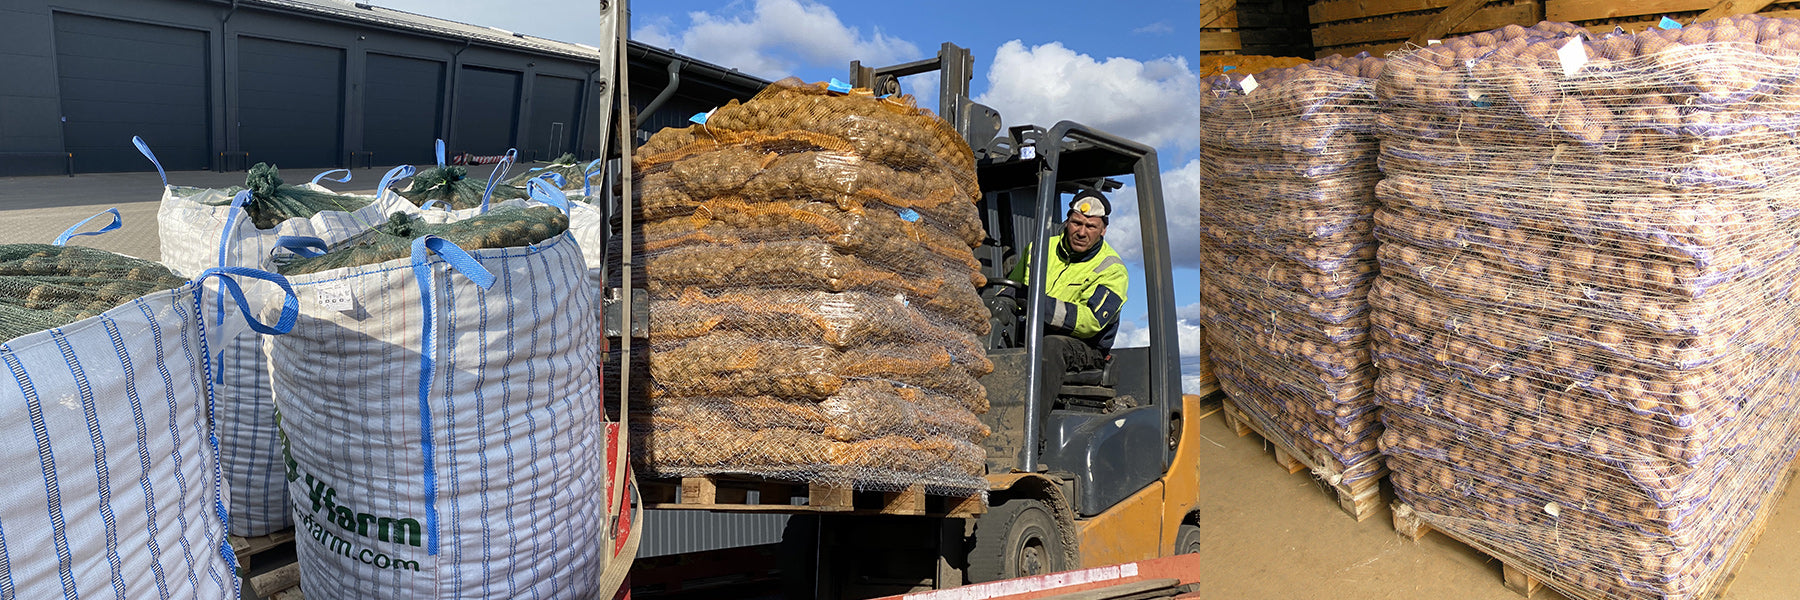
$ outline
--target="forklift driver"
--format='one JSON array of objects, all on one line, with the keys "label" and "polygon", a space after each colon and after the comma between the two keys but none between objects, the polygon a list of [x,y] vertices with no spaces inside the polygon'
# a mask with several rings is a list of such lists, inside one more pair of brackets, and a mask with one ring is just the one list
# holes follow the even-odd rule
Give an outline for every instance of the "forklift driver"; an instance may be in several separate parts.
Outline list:
[{"label": "forklift driver", "polygon": [[[1069,373],[1102,368],[1109,356],[1118,327],[1118,320],[1128,282],[1127,268],[1118,254],[1104,239],[1111,208],[1109,200],[1096,190],[1084,189],[1073,197],[1062,234],[1051,238],[1054,251],[1048,253],[1046,276],[1050,283],[1038,292],[1046,295],[1043,343],[1041,353],[1045,383],[1040,389],[1038,423],[1045,428],[1064,377]],[[1007,278],[1029,285],[1030,249],[1015,266]]]}]

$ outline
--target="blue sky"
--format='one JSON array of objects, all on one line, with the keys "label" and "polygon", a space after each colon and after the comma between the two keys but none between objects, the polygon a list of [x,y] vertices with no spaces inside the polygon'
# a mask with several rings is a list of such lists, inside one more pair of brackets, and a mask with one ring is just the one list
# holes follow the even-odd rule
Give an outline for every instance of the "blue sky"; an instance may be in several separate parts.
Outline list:
[{"label": "blue sky", "polygon": [[[1008,125],[1073,119],[1157,147],[1176,267],[1174,280],[1184,355],[1198,353],[1198,34],[1199,3],[1192,0],[1148,0],[1008,2],[777,0],[675,0],[632,3],[634,39],[771,79],[792,75],[811,81],[846,77],[850,59],[884,65],[932,57],[944,41],[970,49],[976,66],[970,89],[976,100],[999,110]],[[566,41],[595,44],[597,4],[594,0],[540,0],[528,11],[516,4],[486,0],[374,0],[381,6]],[[1107,237],[1134,266],[1120,339],[1140,345],[1148,340],[1142,327],[1146,308],[1135,227],[1124,222],[1135,219],[1130,187],[1113,194],[1117,215]],[[935,107],[936,76],[911,77],[903,84],[928,107]]]}]

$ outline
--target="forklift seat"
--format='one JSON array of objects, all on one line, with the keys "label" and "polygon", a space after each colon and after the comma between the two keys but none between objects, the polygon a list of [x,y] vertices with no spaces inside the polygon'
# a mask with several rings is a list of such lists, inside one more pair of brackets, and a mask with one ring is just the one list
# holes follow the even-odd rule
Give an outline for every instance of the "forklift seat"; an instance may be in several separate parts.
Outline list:
[{"label": "forklift seat", "polygon": [[1108,354],[1101,368],[1065,373],[1058,396],[1065,398],[1070,405],[1084,405],[1096,401],[1103,402],[1116,396],[1116,375],[1114,374],[1112,356]]}]

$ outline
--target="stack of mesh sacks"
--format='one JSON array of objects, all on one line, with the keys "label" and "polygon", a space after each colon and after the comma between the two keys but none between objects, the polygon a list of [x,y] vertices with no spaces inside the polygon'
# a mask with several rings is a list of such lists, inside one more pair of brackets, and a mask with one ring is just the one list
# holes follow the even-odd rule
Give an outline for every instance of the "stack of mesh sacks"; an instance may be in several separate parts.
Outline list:
[{"label": "stack of mesh sacks", "polygon": [[975,289],[985,283],[971,250],[984,236],[974,205],[978,197],[971,151],[950,126],[904,97],[875,98],[862,89],[844,95],[791,78],[775,84],[748,102],[720,106],[704,124],[661,131],[644,145],[634,166],[637,284],[651,295],[649,349],[633,358],[641,393],[634,395],[634,435],[640,467],[659,476],[741,474],[867,489],[901,489],[918,482],[940,491],[983,489],[986,396],[977,379],[993,369],[977,336],[987,334],[990,321]]},{"label": "stack of mesh sacks", "polygon": [[1745,15],[1673,30],[1594,37],[1570,25],[1549,23],[1470,36],[1391,58],[1380,85],[1382,162],[1386,177],[1378,189],[1381,279],[1372,295],[1380,396],[1388,429],[1382,441],[1396,493],[1432,526],[1470,540],[1576,598],[1696,598],[1715,593],[1766,515],[1796,449],[1796,322],[1800,276],[1800,145],[1800,23]]},{"label": "stack of mesh sacks", "polygon": [[1372,481],[1382,474],[1376,443],[1380,430],[1371,391],[1375,377],[1370,365],[1367,296],[1376,274],[1372,216],[1377,181],[1374,84],[1384,61],[1364,54],[1353,57],[1334,56],[1291,68],[1269,70],[1253,76],[1260,85],[1248,85],[1242,76],[1208,78],[1202,97],[1202,177],[1208,181],[1202,192],[1202,304],[1211,359],[1221,387],[1261,430],[1284,441],[1326,470],[1333,483]]}]

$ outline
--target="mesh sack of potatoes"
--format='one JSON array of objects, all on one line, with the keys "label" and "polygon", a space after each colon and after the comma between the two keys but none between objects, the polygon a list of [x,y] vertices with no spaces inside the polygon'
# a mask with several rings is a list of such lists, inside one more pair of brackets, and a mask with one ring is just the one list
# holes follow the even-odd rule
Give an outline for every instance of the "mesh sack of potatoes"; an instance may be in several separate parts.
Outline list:
[{"label": "mesh sack of potatoes", "polygon": [[1221,387],[1261,430],[1322,463],[1323,475],[1350,482],[1369,481],[1383,473],[1376,441],[1381,431],[1371,390],[1374,380],[1369,349],[1367,294],[1377,274],[1373,233],[1374,191],[1380,175],[1377,164],[1375,83],[1384,61],[1364,55],[1338,56],[1250,75],[1234,73],[1208,78],[1201,100],[1203,157],[1202,302],[1209,354]]},{"label": "mesh sack of potatoes", "polygon": [[[369,198],[333,194],[302,186],[287,185],[280,177],[276,166],[258,162],[247,171],[245,187],[253,193],[243,207],[257,229],[272,229],[284,221],[294,218],[308,218],[322,211],[352,212],[369,205]],[[237,188],[232,188],[229,194],[218,196],[217,205],[230,205]]]},{"label": "mesh sack of potatoes", "polygon": [[[454,210],[472,209],[482,206],[486,197],[495,200],[519,199],[528,197],[525,187],[492,181],[490,194],[490,182],[468,179],[466,166],[441,165],[420,171],[412,177],[409,187],[398,193],[414,204],[421,206],[435,200]],[[504,176],[503,172],[494,175]]]},{"label": "mesh sack of potatoes", "polygon": [[[860,88],[845,93],[791,79],[773,85],[749,101],[722,106],[697,125],[661,130],[646,143],[633,167],[633,284],[650,292],[649,343],[633,350],[635,393],[640,467],[660,476],[737,474],[892,491],[921,481],[941,492],[982,490],[985,393],[978,379],[994,369],[979,340],[991,326],[977,289],[986,283],[971,249],[985,237],[974,204],[980,196],[973,174],[973,153],[951,127],[904,96],[878,98]],[[606,366],[616,375],[621,354],[615,349]],[[616,274],[623,252],[609,253]]]},{"label": "mesh sack of potatoes", "polygon": [[1800,127],[1800,22],[1743,15],[1667,31],[1593,36],[1557,23],[1474,35],[1392,57],[1378,88],[1386,109],[1378,129],[1386,178],[1377,186],[1380,277],[1370,297],[1379,400],[1387,427],[1382,443],[1397,494],[1433,526],[1510,554],[1573,598],[1707,598],[1715,594],[1769,512],[1800,439],[1793,413],[1800,406],[1800,347],[1792,333],[1800,316],[1800,201],[1789,191],[1800,182],[1800,151],[1791,140]]},{"label": "mesh sack of potatoes", "polygon": [[158,263],[85,247],[36,244],[0,244],[0,342],[28,334],[73,323],[102,313],[133,299],[155,292],[180,287],[188,281]]},{"label": "mesh sack of potatoes", "polygon": [[430,234],[443,238],[466,250],[528,246],[553,238],[567,231],[569,222],[567,215],[556,207],[507,205],[473,217],[448,223],[432,223],[416,214],[395,211],[386,222],[332,246],[327,252],[314,256],[285,255],[276,258],[277,270],[284,275],[308,274],[346,267],[374,264],[411,256],[413,240]]}]

